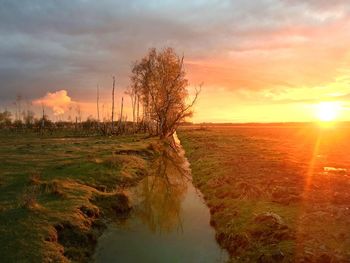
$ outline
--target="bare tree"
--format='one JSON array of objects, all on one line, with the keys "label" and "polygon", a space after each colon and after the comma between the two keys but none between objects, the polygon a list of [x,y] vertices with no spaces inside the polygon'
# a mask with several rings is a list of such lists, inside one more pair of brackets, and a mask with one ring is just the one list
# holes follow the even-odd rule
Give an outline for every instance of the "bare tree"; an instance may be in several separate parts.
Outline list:
[{"label": "bare tree", "polygon": [[23,120],[24,120],[24,124],[25,124],[27,128],[29,128],[34,124],[35,118],[35,113],[31,110],[27,110]]},{"label": "bare tree", "polygon": [[43,102],[41,105],[42,105],[42,116],[41,127],[42,131],[45,127],[45,110]]},{"label": "bare tree", "polygon": [[121,105],[120,116],[119,123],[120,125],[123,119],[123,111],[124,103],[124,99],[122,96]]},{"label": "bare tree", "polygon": [[130,97],[131,99],[132,113],[133,131],[135,131],[135,127],[138,123],[139,117],[139,97],[138,90],[136,86],[130,86],[126,92]]},{"label": "bare tree", "polygon": [[69,122],[73,122],[72,115],[73,106],[71,105],[69,105],[68,108],[68,118],[67,118]]},{"label": "bare tree", "polygon": [[200,93],[200,89],[196,89],[194,96],[189,103],[186,102],[189,96],[187,88],[188,86],[188,81],[185,76],[185,71],[183,66],[184,58],[177,55],[172,48],[166,48],[159,52],[153,48],[149,52],[140,62],[136,62],[132,70],[131,82],[141,95],[144,111],[144,115],[149,126],[155,126],[157,133],[161,138],[165,138],[171,136],[176,130],[179,124],[187,118],[192,116],[192,109]]},{"label": "bare tree", "polygon": [[115,86],[115,76],[111,77],[113,78],[112,91],[112,113],[111,118],[112,132],[114,128],[114,102]]},{"label": "bare tree", "polygon": [[139,110],[140,98],[140,94],[137,94],[137,104],[136,117],[136,121],[138,125],[139,122]]},{"label": "bare tree", "polygon": [[16,99],[13,103],[13,104],[15,107],[15,121],[21,121],[22,118],[20,117],[22,116],[21,107],[22,96],[19,93],[16,97]]},{"label": "bare tree", "polygon": [[76,106],[76,122],[82,122],[82,112],[80,104],[77,103]]},{"label": "bare tree", "polygon": [[100,122],[100,118],[99,105],[99,85],[97,85],[97,97],[96,101],[97,105],[97,121]]},{"label": "bare tree", "polygon": [[102,119],[104,123],[106,121],[106,117],[105,114],[106,116],[105,111],[105,105],[103,102],[102,107]]},{"label": "bare tree", "polygon": [[132,109],[132,114],[133,118],[132,121],[135,122],[135,108],[136,98],[134,90],[132,87],[129,87],[125,93],[126,94],[130,96]]},{"label": "bare tree", "polygon": [[31,109],[31,105],[32,105],[30,101],[26,99],[26,108],[27,109],[23,110],[23,120],[27,128],[31,127],[34,123],[35,115],[33,111]]},{"label": "bare tree", "polygon": [[18,120],[21,121],[22,119],[22,111],[21,109],[22,97],[19,93],[16,97],[16,103],[18,110]]}]

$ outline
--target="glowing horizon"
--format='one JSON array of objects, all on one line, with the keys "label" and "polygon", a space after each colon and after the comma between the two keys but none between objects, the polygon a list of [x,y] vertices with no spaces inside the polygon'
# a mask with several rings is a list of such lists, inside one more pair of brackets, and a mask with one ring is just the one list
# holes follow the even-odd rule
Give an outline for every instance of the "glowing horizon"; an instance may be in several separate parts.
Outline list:
[{"label": "glowing horizon", "polygon": [[171,46],[180,54],[185,54],[185,66],[190,84],[190,89],[203,82],[203,87],[192,121],[197,123],[206,122],[316,122],[320,119],[315,112],[315,105],[325,102],[338,103],[341,107],[337,114],[336,121],[350,121],[350,2],[343,0],[333,2],[319,1],[233,1],[201,1],[189,2],[167,1],[160,3],[138,0],[134,4],[108,0],[100,3],[93,1],[62,1],[59,6],[54,2],[38,1],[36,7],[31,3],[18,3],[14,1],[0,3],[0,74],[2,81],[0,85],[0,110],[7,109],[14,111],[13,103],[18,94],[22,95],[24,106],[33,102],[30,108],[40,116],[42,101],[47,107],[47,113],[54,119],[68,119],[68,112],[80,105],[84,119],[90,115],[96,118],[96,85],[100,85],[101,111],[107,119],[110,110],[111,76],[117,75],[116,102],[124,95],[126,112],[131,117],[129,97],[124,94],[128,84],[132,62],[139,59],[152,47],[161,48]]}]

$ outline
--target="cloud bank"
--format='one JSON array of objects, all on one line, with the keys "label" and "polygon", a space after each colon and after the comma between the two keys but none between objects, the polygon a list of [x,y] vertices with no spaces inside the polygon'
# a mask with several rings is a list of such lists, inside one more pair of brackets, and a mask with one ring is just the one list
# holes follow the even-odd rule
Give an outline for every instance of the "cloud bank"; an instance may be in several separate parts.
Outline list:
[{"label": "cloud bank", "polygon": [[34,100],[33,103],[34,105],[46,107],[52,110],[55,116],[61,115],[65,113],[68,109],[68,107],[72,105],[72,99],[68,96],[68,92],[65,90],[58,90],[60,91],[52,92],[54,93],[48,92],[44,97]]},{"label": "cloud bank", "polygon": [[[31,99],[37,98],[48,91],[53,92],[68,86],[69,95],[90,102],[94,100],[96,85],[100,84],[101,96],[108,97],[111,85],[111,75],[116,74],[119,92],[127,86],[132,62],[143,56],[151,46],[159,47],[172,46],[180,53],[185,53],[186,65],[191,84],[204,82],[203,93],[204,101],[220,90],[226,91],[224,97],[232,96],[232,100],[242,100],[255,97],[260,94],[275,94],[270,99],[280,99],[285,94],[294,94],[293,89],[303,89],[303,94],[318,94],[312,89],[320,89],[318,93],[327,94],[322,87],[338,84],[332,88],[342,92],[348,87],[348,81],[343,78],[350,73],[350,2],[346,0],[325,1],[321,0],[247,0],[160,1],[150,0],[123,1],[105,0],[98,1],[88,0],[71,1],[67,0],[26,0],[20,1],[0,0],[0,104],[8,103],[19,93]],[[218,106],[221,99],[217,96]],[[215,107],[213,98],[211,104]]]}]

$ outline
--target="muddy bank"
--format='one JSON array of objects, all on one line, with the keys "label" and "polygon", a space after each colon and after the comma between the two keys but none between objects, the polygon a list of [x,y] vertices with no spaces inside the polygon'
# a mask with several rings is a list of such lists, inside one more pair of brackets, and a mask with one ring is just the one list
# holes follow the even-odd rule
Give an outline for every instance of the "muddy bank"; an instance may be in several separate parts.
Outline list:
[{"label": "muddy bank", "polygon": [[[125,176],[116,182],[111,182],[108,186],[92,184],[86,185],[76,183],[76,187],[88,189],[91,191],[91,196],[84,204],[77,208],[75,220],[59,222],[53,226],[49,235],[44,242],[56,243],[56,246],[60,248],[59,251],[63,257],[59,260],[78,262],[90,262],[99,237],[103,233],[109,221],[123,220],[128,218],[133,208],[130,201],[130,198],[124,189],[137,185],[140,180],[149,174],[147,170],[148,163],[141,166],[134,162],[140,157],[136,157],[140,152],[138,151],[129,151],[121,153],[128,157],[135,167],[133,176],[126,170],[120,172]],[[39,183],[39,187],[46,189],[52,189],[53,194],[64,196],[64,192],[59,186],[61,182],[58,181],[47,183]],[[157,153],[154,150],[151,154],[148,150],[147,154],[142,152],[143,161],[146,156],[149,163]],[[116,189],[112,191],[108,191],[108,189]],[[124,166],[129,164],[124,162]],[[124,161],[127,159],[123,157]]]},{"label": "muddy bank", "polygon": [[[87,156],[87,165],[93,163],[95,170],[99,169],[115,175],[109,177],[104,175],[93,181],[89,181],[84,178],[76,179],[72,176],[66,179],[58,178],[51,180],[46,180],[38,172],[30,176],[25,188],[25,192],[20,197],[19,209],[24,209],[32,218],[43,218],[43,223],[37,231],[43,231],[43,246],[48,249],[42,256],[42,262],[49,262],[55,261],[64,262],[90,262],[99,237],[106,228],[108,222],[125,219],[129,217],[132,207],[129,196],[125,190],[138,184],[148,173],[149,165],[158,153],[156,144],[160,142],[154,142],[141,147],[131,147],[127,145],[118,145],[118,149],[113,151],[111,156],[103,156],[99,157]],[[79,166],[85,165],[81,159]],[[50,225],[46,225],[50,221],[54,223]]]},{"label": "muddy bank", "polygon": [[54,225],[54,228],[45,241],[50,242],[55,242],[62,247],[61,254],[68,260],[76,262],[87,262],[91,261],[98,239],[105,229],[108,221],[117,220],[121,220],[128,217],[132,208],[130,204],[129,198],[124,192],[117,192],[119,193],[98,194],[92,199],[90,205],[84,205],[79,208],[79,213],[81,214],[82,218],[81,222],[75,222],[65,221]]},{"label": "muddy bank", "polygon": [[[148,174],[148,166],[157,150],[153,144],[158,144],[158,138],[144,138],[144,135],[121,136],[108,138],[104,137],[47,137],[39,138],[23,134],[0,139],[0,247],[0,257],[2,262],[67,262],[71,258],[84,258],[79,261],[85,261],[92,249],[87,243],[93,244],[98,236],[111,212],[105,211],[109,205],[119,213],[125,209],[119,206],[122,202],[118,196],[113,206],[112,196],[122,192],[124,188],[134,185]],[[73,244],[69,243],[70,237],[68,233],[72,233]],[[80,249],[87,246],[88,250]]]}]

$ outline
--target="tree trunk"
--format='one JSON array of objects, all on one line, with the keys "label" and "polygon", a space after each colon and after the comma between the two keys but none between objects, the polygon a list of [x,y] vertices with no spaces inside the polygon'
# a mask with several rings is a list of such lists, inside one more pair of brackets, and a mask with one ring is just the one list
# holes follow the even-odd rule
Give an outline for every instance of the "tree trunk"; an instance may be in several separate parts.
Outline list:
[{"label": "tree trunk", "polygon": [[42,105],[42,121],[41,126],[42,130],[44,130],[45,124],[45,110],[43,104]]},{"label": "tree trunk", "polygon": [[115,86],[115,76],[113,76],[113,80],[112,95],[112,110],[111,119],[112,133],[114,129],[114,102]]},{"label": "tree trunk", "polygon": [[136,121],[138,125],[139,119],[139,94],[137,97],[137,114],[136,119],[137,117]]},{"label": "tree trunk", "polygon": [[97,106],[97,120],[99,124],[100,121],[99,106],[99,85],[97,85],[97,102],[96,100]]},{"label": "tree trunk", "polygon": [[119,128],[121,129],[122,122],[123,116],[123,106],[124,102],[123,104],[124,101],[122,96],[121,105],[120,117],[119,122]]}]

